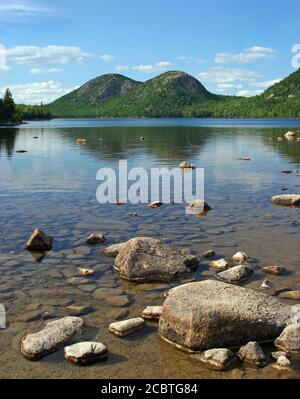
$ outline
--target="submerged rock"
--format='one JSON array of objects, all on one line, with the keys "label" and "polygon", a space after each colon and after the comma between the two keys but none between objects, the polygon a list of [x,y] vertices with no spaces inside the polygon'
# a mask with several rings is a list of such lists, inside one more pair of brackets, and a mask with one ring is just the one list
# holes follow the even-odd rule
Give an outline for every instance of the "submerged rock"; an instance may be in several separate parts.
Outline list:
[{"label": "submerged rock", "polygon": [[275,346],[281,350],[291,353],[299,353],[300,351],[300,325],[298,324],[290,324],[283,330],[281,334],[275,341]]},{"label": "submerged rock", "polygon": [[163,203],[159,201],[156,201],[151,203],[147,206],[150,208],[154,209],[162,206],[163,204]]},{"label": "submerged rock", "polygon": [[79,274],[82,275],[87,276],[95,274],[95,271],[93,269],[83,268],[79,268],[77,269]]},{"label": "submerged rock", "polygon": [[237,358],[231,350],[224,348],[219,348],[217,349],[211,349],[204,352],[200,354],[192,355],[192,358],[198,361],[206,367],[210,369],[221,371],[227,370],[237,362]]},{"label": "submerged rock", "polygon": [[281,172],[281,173],[286,174],[290,174],[294,171],[287,169],[283,169]]},{"label": "submerged rock", "polygon": [[136,331],[141,329],[145,326],[145,322],[143,318],[134,318],[132,319],[126,320],[110,324],[109,329],[109,331],[119,337],[123,337],[128,335]]},{"label": "submerged rock", "polygon": [[38,332],[29,334],[24,337],[21,343],[21,351],[26,358],[30,360],[37,360],[57,350],[64,344],[74,336],[80,335],[83,331],[84,325],[83,319],[71,316],[69,316],[49,322],[47,322],[42,330]]},{"label": "submerged rock", "polygon": [[281,303],[278,299],[253,290],[212,280],[208,280],[201,282],[190,283],[171,289],[164,303],[159,323],[159,333],[161,337],[184,349],[195,352],[213,348],[235,347],[243,345],[250,341],[264,341],[273,339],[283,330],[290,318],[291,306]]},{"label": "submerged rock", "polygon": [[244,252],[240,251],[238,252],[232,256],[232,259],[237,262],[244,262],[249,258],[247,254]]},{"label": "submerged rock", "polygon": [[258,367],[262,367],[266,365],[267,364],[266,357],[263,350],[260,345],[256,342],[251,341],[253,342],[248,342],[246,345],[241,347],[238,353],[240,360],[247,364],[251,366]]},{"label": "submerged rock", "polygon": [[153,320],[157,320],[160,318],[162,311],[162,306],[148,306],[142,313],[142,317],[145,319]]},{"label": "submerged rock", "polygon": [[87,238],[86,243],[91,245],[95,245],[99,243],[103,243],[105,240],[105,238],[104,234],[100,233],[98,234],[92,234]]},{"label": "submerged rock", "polygon": [[274,196],[271,198],[271,202],[275,204],[287,206],[296,206],[300,205],[300,195],[298,194],[281,194],[283,195],[278,195]]},{"label": "submerged rock", "polygon": [[264,273],[275,275],[280,275],[287,271],[286,270],[284,267],[275,265],[271,265],[273,266],[267,266],[262,269]]},{"label": "submerged rock", "polygon": [[53,239],[41,230],[38,228],[36,228],[24,246],[24,248],[30,251],[40,252],[49,251],[52,249],[52,243]]},{"label": "submerged rock", "polygon": [[240,157],[239,160],[248,161],[252,160],[251,159],[250,157]]},{"label": "submerged rock", "polygon": [[247,266],[243,265],[239,265],[228,269],[222,272],[217,273],[217,277],[221,280],[228,283],[237,283],[241,281],[243,281],[250,277],[253,272],[253,269],[252,269]]},{"label": "submerged rock", "polygon": [[225,259],[221,258],[223,259],[216,260],[209,263],[208,265],[215,268],[219,270],[226,270],[228,267],[228,263]]},{"label": "submerged rock", "polygon": [[189,212],[195,215],[201,215],[205,214],[212,209],[209,204],[205,201],[204,200],[196,199],[197,200],[193,200],[189,205],[187,209]]},{"label": "submerged rock", "polygon": [[208,250],[204,252],[203,251],[202,256],[205,258],[210,258],[215,256],[215,251],[213,250]]},{"label": "submerged rock", "polygon": [[86,144],[87,140],[83,138],[80,138],[76,139],[76,144]]},{"label": "submerged rock", "polygon": [[115,269],[119,272],[121,277],[127,280],[141,282],[162,281],[166,281],[181,277],[192,272],[192,268],[198,264],[198,260],[195,256],[188,254],[183,254],[182,250],[169,246],[158,240],[144,237],[130,239],[119,253],[115,260]]},{"label": "submerged rock", "polygon": [[300,300],[300,290],[295,290],[293,291],[288,291],[280,293],[279,297],[283,299],[289,299],[296,300]]},{"label": "submerged rock", "polygon": [[101,249],[101,254],[111,257],[117,257],[117,256],[122,248],[125,246],[126,242],[123,243],[115,244],[105,248],[102,251]]},{"label": "submerged rock", "polygon": [[84,365],[96,363],[100,360],[106,359],[108,351],[105,345],[101,343],[97,342],[82,342],[69,346],[65,347],[64,350],[65,359],[70,362],[75,364]]}]

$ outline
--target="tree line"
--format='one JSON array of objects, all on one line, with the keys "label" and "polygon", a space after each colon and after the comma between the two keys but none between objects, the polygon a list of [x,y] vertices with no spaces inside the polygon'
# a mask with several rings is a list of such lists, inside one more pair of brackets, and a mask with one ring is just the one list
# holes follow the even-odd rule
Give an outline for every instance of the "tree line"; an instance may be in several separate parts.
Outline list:
[{"label": "tree line", "polygon": [[9,123],[17,123],[23,120],[32,120],[47,119],[51,119],[51,112],[47,107],[42,104],[39,106],[35,105],[15,104],[11,91],[7,89],[4,94],[3,98],[0,99],[0,122]]}]

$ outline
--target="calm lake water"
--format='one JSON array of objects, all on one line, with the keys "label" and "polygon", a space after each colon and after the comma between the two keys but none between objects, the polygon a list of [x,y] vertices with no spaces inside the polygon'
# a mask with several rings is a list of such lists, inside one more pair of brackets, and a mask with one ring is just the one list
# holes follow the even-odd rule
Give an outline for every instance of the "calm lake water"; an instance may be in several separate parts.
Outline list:
[{"label": "calm lake water", "polygon": [[[261,270],[263,266],[277,264],[288,268],[290,274],[280,277],[266,276],[280,286],[299,290],[300,272],[300,209],[274,206],[270,202],[271,195],[300,192],[300,145],[299,141],[277,140],[288,130],[295,130],[300,135],[300,120],[200,120],[196,119],[136,120],[94,120],[54,120],[47,122],[33,122],[14,129],[0,129],[0,235],[0,302],[7,308],[7,328],[0,331],[0,378],[152,378],[300,378],[300,361],[294,361],[292,371],[279,371],[271,365],[259,370],[241,367],[228,372],[216,372],[207,370],[157,337],[157,323],[148,323],[146,329],[121,340],[108,332],[108,326],[113,320],[139,316],[146,305],[159,305],[163,303],[165,291],[175,284],[135,284],[122,281],[112,269],[113,259],[102,256],[100,251],[104,246],[125,241],[136,236],[148,236],[162,239],[167,243],[186,248],[199,255],[207,249],[215,249],[217,256],[230,258],[238,250],[244,250],[251,258],[251,266],[256,272],[245,285],[258,290],[265,276]],[[205,198],[213,209],[204,217],[200,218],[185,214],[184,205],[166,205],[157,209],[149,209],[146,204],[101,205],[96,202],[96,173],[101,166],[117,169],[119,159],[127,159],[129,167],[142,166],[148,170],[152,167],[173,167],[185,160],[205,169]],[[65,362],[61,350],[37,362],[30,362],[21,355],[19,348],[20,338],[28,331],[38,330],[43,323],[42,317],[60,317],[70,313],[69,305],[86,305],[90,307],[83,316],[88,327],[84,337],[106,343],[110,353],[107,361],[88,367],[76,367]],[[35,227],[39,227],[55,238],[53,250],[41,261],[21,248]],[[94,267],[96,274],[80,284],[74,284],[72,277],[78,276],[77,267]],[[107,238],[106,243],[93,247],[85,245],[85,238],[92,232],[104,232]],[[194,274],[197,281],[214,277],[214,272],[203,262]],[[120,308],[120,294],[123,299],[127,296],[130,303]],[[76,145],[75,140],[80,137],[87,139],[86,145]],[[238,161],[238,157],[251,156],[251,162]],[[284,169],[294,170],[289,176],[280,172]],[[137,212],[138,217],[130,217],[129,212]],[[112,289],[108,296],[103,288]],[[267,354],[273,349],[265,346]],[[294,305],[298,301],[286,301]],[[146,138],[141,143],[139,136]],[[27,153],[16,153],[24,149]]]}]

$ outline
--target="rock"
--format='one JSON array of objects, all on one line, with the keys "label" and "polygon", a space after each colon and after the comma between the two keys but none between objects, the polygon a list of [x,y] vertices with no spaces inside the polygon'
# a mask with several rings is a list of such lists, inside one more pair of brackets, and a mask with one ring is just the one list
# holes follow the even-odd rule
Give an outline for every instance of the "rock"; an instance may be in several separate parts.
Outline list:
[{"label": "rock", "polygon": [[83,268],[79,268],[77,269],[79,274],[82,275],[87,276],[95,274],[95,271],[93,269]]},{"label": "rock", "polygon": [[118,307],[122,307],[127,306],[130,302],[129,297],[125,295],[120,295],[122,296],[108,296],[105,300],[106,303],[112,306]]},{"label": "rock", "polygon": [[180,163],[179,167],[182,169],[195,169],[195,165],[192,164],[188,162],[184,161]]},{"label": "rock", "polygon": [[241,347],[238,353],[240,360],[247,364],[251,366],[259,367],[263,367],[267,364],[266,359],[266,357],[263,350],[260,345],[256,342],[251,341],[253,342],[248,342],[246,345]]},{"label": "rock", "polygon": [[209,204],[205,201],[204,200],[196,199],[191,202],[187,208],[187,211],[192,214],[197,215],[201,215],[205,214],[212,209]]},{"label": "rock", "polygon": [[287,353],[282,351],[275,351],[277,352],[272,352],[271,354],[274,359],[276,360],[280,357],[285,356],[283,357],[287,357]]},{"label": "rock", "polygon": [[69,316],[56,320],[47,322],[42,330],[38,332],[26,335],[22,340],[21,345],[21,351],[26,358],[30,360],[36,360],[41,358],[48,354],[57,350],[64,344],[74,336],[79,335],[83,332],[84,322],[81,318]]},{"label": "rock", "polygon": [[82,277],[72,277],[67,280],[68,284],[75,285],[90,284],[92,281],[86,278]]},{"label": "rock", "polygon": [[101,251],[101,254],[111,257],[117,257],[117,256],[122,248],[125,246],[126,242],[123,243],[115,244],[105,248]]},{"label": "rock", "polygon": [[17,150],[16,153],[27,153],[27,150]]},{"label": "rock", "polygon": [[283,139],[282,137],[278,137],[278,140],[279,142],[284,140]]},{"label": "rock", "polygon": [[219,348],[217,349],[211,349],[206,351],[201,354],[192,355],[192,358],[196,360],[201,362],[204,366],[210,369],[221,371],[227,370],[236,363],[237,359],[233,352],[231,350],[224,348]]},{"label": "rock", "polygon": [[283,330],[281,334],[275,341],[275,346],[281,350],[282,350],[289,353],[299,353],[300,351],[300,325],[298,324],[290,324]]},{"label": "rock", "polygon": [[287,299],[300,300],[300,290],[296,290],[292,291],[289,291],[280,293],[279,297],[283,299]]},{"label": "rock", "polygon": [[159,323],[159,335],[165,339],[186,350],[195,352],[213,348],[234,347],[240,346],[252,340],[263,341],[274,339],[282,330],[290,319],[291,306],[281,303],[278,299],[257,291],[212,280],[190,283],[169,290],[168,296],[165,301]]},{"label": "rock", "polygon": [[135,319],[131,319],[112,323],[109,327],[109,331],[119,337],[123,337],[128,335],[138,330],[142,329],[145,325],[143,318],[133,318]]},{"label": "rock", "polygon": [[73,345],[65,347],[64,350],[65,359],[70,362],[76,364],[83,365],[92,364],[107,358],[108,351],[105,345],[101,343],[97,342],[80,342]]},{"label": "rock", "polygon": [[153,208],[154,209],[162,206],[163,204],[163,203],[159,201],[156,201],[151,203],[147,206],[150,208]]},{"label": "rock", "polygon": [[270,280],[266,279],[264,280],[263,281],[260,286],[260,288],[267,289],[271,289],[275,288],[274,284]]},{"label": "rock", "polygon": [[143,310],[142,315],[143,318],[146,319],[153,320],[157,320],[160,318],[162,311],[162,306],[148,306],[147,308]]},{"label": "rock", "polygon": [[290,368],[291,364],[292,363],[288,360],[286,356],[281,356],[277,359],[276,366],[276,367],[285,369],[286,368]]},{"label": "rock", "polygon": [[271,198],[271,202],[275,204],[287,206],[296,206],[300,205],[300,195],[298,194],[281,194],[283,195],[278,195],[274,196]]},{"label": "rock", "polygon": [[53,239],[41,230],[38,228],[36,228],[24,246],[24,248],[30,251],[42,252],[46,251],[50,251],[52,248],[52,243]]},{"label": "rock", "polygon": [[124,203],[118,200],[117,200],[113,203],[118,206],[124,205]]},{"label": "rock", "polygon": [[198,260],[195,256],[187,254],[183,254],[181,250],[177,248],[169,246],[158,240],[144,237],[130,239],[119,253],[115,260],[115,269],[119,272],[121,277],[127,280],[141,282],[166,281],[181,277],[192,272],[192,268],[198,264]]},{"label": "rock", "polygon": [[93,311],[94,310],[91,306],[87,305],[69,305],[71,306],[67,306],[66,308],[69,314],[73,316],[79,316],[87,314]]},{"label": "rock", "polygon": [[208,250],[202,253],[203,258],[210,258],[215,256],[215,251],[213,250]]},{"label": "rock", "polygon": [[237,283],[241,281],[245,280],[250,277],[250,275],[253,273],[253,269],[252,269],[247,266],[243,265],[232,267],[227,270],[217,273],[217,277],[221,280],[228,283]]},{"label": "rock", "polygon": [[250,157],[242,157],[240,158],[239,159],[239,160],[248,161],[252,160],[251,159]]},{"label": "rock", "polygon": [[28,311],[21,314],[17,317],[17,321],[26,322],[30,322],[35,321],[41,319],[43,312],[40,310],[31,310],[33,311]]},{"label": "rock", "polygon": [[83,138],[80,138],[76,139],[76,144],[86,144],[87,140]]},{"label": "rock", "polygon": [[221,258],[223,259],[216,260],[209,263],[208,265],[215,268],[219,270],[226,270],[228,267],[228,263],[225,259]]},{"label": "rock", "polygon": [[296,137],[296,134],[294,132],[290,131],[288,131],[284,136],[287,138]]},{"label": "rock", "polygon": [[267,266],[262,269],[264,273],[275,275],[280,275],[287,271],[286,270],[284,267],[275,265],[271,265],[273,266]]},{"label": "rock", "polygon": [[97,245],[95,244],[103,243],[105,241],[105,237],[104,234],[98,233],[100,234],[92,234],[87,238],[86,243],[92,245]]},{"label": "rock", "polygon": [[137,217],[138,215],[138,213],[136,212],[130,212],[129,215],[131,217]]},{"label": "rock", "polygon": [[98,300],[106,300],[106,298],[108,298],[112,296],[119,296],[124,294],[124,290],[120,288],[116,288],[100,287],[102,288],[98,288],[93,292],[93,296]]},{"label": "rock", "polygon": [[292,170],[287,169],[283,169],[281,172],[281,173],[286,174],[291,174],[292,172]]},{"label": "rock", "polygon": [[243,262],[247,261],[248,257],[249,258],[247,254],[244,252],[240,251],[238,252],[232,256],[232,259],[237,262]]}]

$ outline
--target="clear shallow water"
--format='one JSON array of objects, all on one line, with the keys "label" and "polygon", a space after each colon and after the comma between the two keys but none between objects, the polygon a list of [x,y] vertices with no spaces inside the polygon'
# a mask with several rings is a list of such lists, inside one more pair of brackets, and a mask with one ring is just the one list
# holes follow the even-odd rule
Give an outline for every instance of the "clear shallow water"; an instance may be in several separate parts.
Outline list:
[{"label": "clear shallow water", "polygon": [[[88,234],[101,231],[108,237],[105,245],[121,242],[135,236],[145,235],[160,238],[169,243],[191,249],[196,255],[213,247],[219,257],[230,257],[240,248],[252,257],[255,274],[246,285],[258,289],[265,276],[260,270],[264,265],[277,264],[286,266],[290,272],[286,277],[267,277],[278,285],[298,289],[300,279],[299,256],[300,209],[276,207],[269,202],[271,196],[282,193],[283,188],[289,189],[288,193],[300,193],[300,177],[295,174],[285,175],[280,172],[286,168],[300,172],[300,142],[284,140],[278,143],[277,137],[291,128],[300,132],[300,121],[269,121],[179,120],[55,120],[47,122],[33,122],[16,129],[0,129],[0,238],[0,301],[6,306],[8,313],[8,328],[0,331],[0,377],[74,378],[157,377],[234,378],[300,378],[300,365],[296,361],[293,372],[279,371],[271,366],[258,370],[240,368],[226,373],[213,372],[203,368],[183,354],[158,339],[156,323],[150,324],[145,330],[121,340],[107,332],[108,324],[117,317],[136,317],[148,305],[163,304],[163,294],[172,284],[137,285],[122,281],[112,269],[113,259],[104,257],[99,253],[103,245],[90,248],[83,243]],[[201,219],[185,214],[183,205],[168,205],[153,210],[144,205],[98,205],[95,196],[97,187],[96,172],[102,166],[117,168],[119,159],[128,159],[129,166],[158,167],[175,167],[184,159],[205,168],[205,195],[213,210]],[[108,361],[88,368],[78,368],[64,362],[62,350],[35,363],[24,360],[18,349],[20,337],[28,331],[37,329],[42,325],[41,315],[46,311],[56,316],[68,315],[66,305],[90,305],[94,310],[84,316],[88,326],[86,337],[100,340],[108,346],[110,353]],[[55,238],[54,249],[39,263],[21,247],[37,225]],[[101,287],[122,288],[131,302],[123,307],[94,292]],[[89,284],[72,285],[68,280],[77,274],[77,267],[92,266],[97,272]],[[212,278],[215,272],[202,262],[194,275],[197,280]],[[77,146],[74,141],[81,136],[87,139],[87,145]],[[242,156],[251,156],[251,162],[237,161]],[[139,215],[133,218],[128,215],[135,210]],[[28,150],[23,154],[15,153],[18,150]],[[140,136],[146,137],[143,142],[138,141]]]}]

